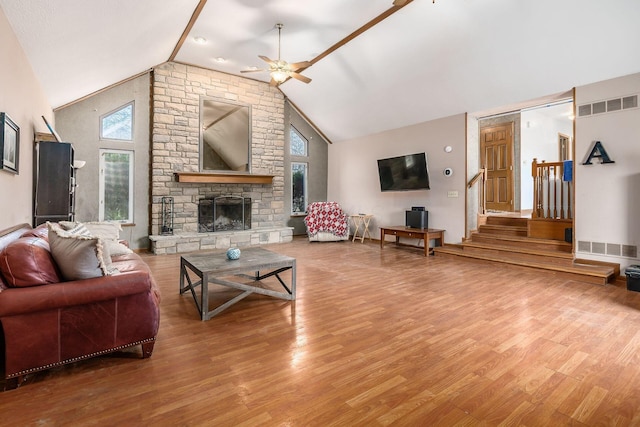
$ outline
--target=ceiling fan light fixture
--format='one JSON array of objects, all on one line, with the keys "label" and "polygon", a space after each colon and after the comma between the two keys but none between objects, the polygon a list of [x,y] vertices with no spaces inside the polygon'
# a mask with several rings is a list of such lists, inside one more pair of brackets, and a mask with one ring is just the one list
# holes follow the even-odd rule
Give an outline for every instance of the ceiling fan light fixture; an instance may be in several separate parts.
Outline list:
[{"label": "ceiling fan light fixture", "polygon": [[287,72],[283,70],[275,70],[271,71],[271,77],[274,81],[278,83],[282,83],[287,80],[288,76]]}]

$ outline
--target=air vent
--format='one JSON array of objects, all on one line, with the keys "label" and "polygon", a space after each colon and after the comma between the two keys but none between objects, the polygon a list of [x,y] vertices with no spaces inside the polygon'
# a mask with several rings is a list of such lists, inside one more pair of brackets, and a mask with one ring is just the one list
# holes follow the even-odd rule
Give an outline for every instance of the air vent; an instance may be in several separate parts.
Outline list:
[{"label": "air vent", "polygon": [[632,96],[624,97],[622,101],[624,110],[625,109],[636,108],[638,107],[638,95],[634,95]]},{"label": "air vent", "polygon": [[591,115],[591,104],[584,104],[586,105],[579,106],[578,109],[578,113],[579,117]]},{"label": "air vent", "polygon": [[590,242],[586,241],[578,241],[578,251],[581,252],[591,252],[591,246]]},{"label": "air vent", "polygon": [[608,243],[607,246],[607,251],[606,251],[608,255],[616,256],[620,256],[621,254],[621,245],[619,244],[612,244]]},{"label": "air vent", "polygon": [[604,101],[598,101],[590,104],[586,104],[578,106],[578,117],[583,117],[601,114],[609,112],[615,112],[628,109],[638,108],[638,95],[631,95],[629,96],[611,99]]},{"label": "air vent", "polygon": [[592,249],[592,253],[601,254],[605,254],[605,243],[597,242],[592,242],[591,249]]},{"label": "air vent", "polygon": [[607,101],[607,110],[608,112],[621,110],[622,108],[622,100],[620,99],[615,99]]},{"label": "air vent", "polygon": [[637,258],[637,246],[627,245],[623,245],[622,248],[622,256],[632,258]]},{"label": "air vent", "polygon": [[611,243],[607,243],[583,241],[577,241],[577,252],[589,253],[630,258],[637,258],[638,256],[637,246],[633,245],[627,245]]},{"label": "air vent", "polygon": [[606,112],[606,102],[604,101],[599,101],[601,102],[594,103],[592,104],[592,108],[593,114],[598,114]]}]

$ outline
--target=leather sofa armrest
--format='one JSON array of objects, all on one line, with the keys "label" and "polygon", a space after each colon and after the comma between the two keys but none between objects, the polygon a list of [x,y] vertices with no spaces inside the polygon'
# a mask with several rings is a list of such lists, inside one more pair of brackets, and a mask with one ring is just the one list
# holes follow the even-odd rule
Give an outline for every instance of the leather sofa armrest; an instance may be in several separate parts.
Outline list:
[{"label": "leather sofa armrest", "polygon": [[85,304],[112,299],[124,296],[153,291],[153,281],[148,271],[131,271],[112,275],[89,279],[22,288],[9,288],[0,292],[0,317],[21,314]]}]

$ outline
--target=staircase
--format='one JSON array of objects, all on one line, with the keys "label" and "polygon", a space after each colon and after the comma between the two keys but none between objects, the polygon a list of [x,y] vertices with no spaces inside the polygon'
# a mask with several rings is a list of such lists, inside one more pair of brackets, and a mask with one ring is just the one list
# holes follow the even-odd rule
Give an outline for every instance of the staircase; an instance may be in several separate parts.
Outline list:
[{"label": "staircase", "polygon": [[527,237],[528,218],[488,216],[485,224],[479,226],[477,231],[472,233],[470,239],[460,244],[443,246],[434,248],[435,254],[439,256],[457,256],[493,262],[510,264],[551,271],[561,274],[571,279],[598,284],[605,284],[615,280],[620,273],[618,264],[606,263],[590,264],[574,262],[572,251],[572,245],[563,241]]}]

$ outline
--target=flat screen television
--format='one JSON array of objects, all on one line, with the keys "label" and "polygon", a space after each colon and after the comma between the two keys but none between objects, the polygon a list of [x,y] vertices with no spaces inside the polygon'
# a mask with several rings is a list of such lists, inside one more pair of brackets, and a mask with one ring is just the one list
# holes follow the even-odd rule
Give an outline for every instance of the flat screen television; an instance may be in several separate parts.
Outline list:
[{"label": "flat screen television", "polygon": [[377,160],[381,191],[396,191],[419,190],[430,189],[426,153],[418,153],[414,154]]}]

